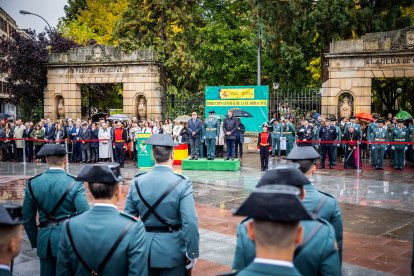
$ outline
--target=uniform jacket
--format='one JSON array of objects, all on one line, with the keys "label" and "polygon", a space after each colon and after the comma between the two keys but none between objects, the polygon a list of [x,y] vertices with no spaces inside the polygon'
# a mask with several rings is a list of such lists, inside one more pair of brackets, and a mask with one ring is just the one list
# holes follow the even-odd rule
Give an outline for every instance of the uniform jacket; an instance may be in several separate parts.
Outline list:
[{"label": "uniform jacket", "polygon": [[211,122],[209,117],[208,119],[205,119],[203,127],[204,129],[204,133],[205,139],[214,139],[214,138],[219,136],[220,128],[220,126],[218,120],[214,118],[211,119]]},{"label": "uniform jacket", "polygon": [[119,141],[123,140],[123,141],[125,147],[127,142],[128,137],[126,129],[123,128],[122,131],[122,138],[121,140],[117,140],[115,137],[115,133],[116,129],[112,131],[111,130],[112,136],[112,142],[114,143],[118,143],[115,141]]},{"label": "uniform jacket", "polygon": [[[84,129],[82,127],[79,131],[79,140],[90,140],[92,136],[91,137],[91,132],[88,128]],[[81,144],[81,150],[90,150],[90,142],[79,141]]]},{"label": "uniform jacket", "polygon": [[295,141],[295,129],[292,123],[288,122],[290,123],[284,124],[283,124],[281,128],[282,128],[282,137],[286,137],[286,140],[293,141]]},{"label": "uniform jacket", "polygon": [[[224,119],[223,128],[226,140],[227,139],[236,139],[236,133],[238,125],[237,119],[233,116],[231,118],[227,117]],[[226,135],[226,132],[231,132],[231,134],[230,135]]]},{"label": "uniform jacket", "polygon": [[[257,148],[259,149],[260,146],[267,146],[271,148],[272,143],[271,142],[271,133],[267,132],[268,134],[267,142],[264,144],[261,143],[262,137],[263,132],[260,132],[258,135]],[[265,140],[265,137],[264,138]]]},{"label": "uniform jacket", "polygon": [[[200,119],[198,118],[197,117],[195,121],[193,121],[192,117],[189,121],[188,119],[188,128],[190,131],[190,138],[196,138],[200,137],[200,136],[202,132],[203,125]],[[192,132],[195,132],[195,134],[193,137]]]},{"label": "uniform jacket", "polygon": [[241,276],[264,276],[268,275],[289,276],[299,276],[301,275],[297,269],[289,267],[269,264],[257,263],[252,263],[236,275]]},{"label": "uniform jacket", "polygon": [[306,139],[307,141],[312,140],[313,136],[313,127],[310,125],[306,126],[301,126],[298,132],[297,131],[298,140],[304,140]]},{"label": "uniform jacket", "polygon": [[374,149],[377,148],[382,148],[386,149],[387,148],[387,144],[375,144],[376,140],[378,142],[387,142],[389,141],[388,132],[386,127],[379,128],[377,127],[374,131],[371,137],[371,141],[372,141],[375,143],[371,145]]},{"label": "uniform jacket", "polygon": [[410,142],[414,142],[414,126],[412,123],[409,127],[409,131],[410,135],[409,136],[409,140]]},{"label": "uniform jacket", "polygon": [[[319,129],[319,137],[321,140],[322,141],[334,141],[337,137],[337,135],[336,128],[332,125],[328,127],[324,126]],[[329,146],[332,144],[326,144],[325,145]]]},{"label": "uniform jacket", "polygon": [[[321,219],[314,221],[301,221],[300,223],[304,231],[304,240],[316,227],[320,227],[315,235],[296,257],[294,260],[294,265],[302,274],[311,276],[314,275],[341,275],[341,265],[339,259],[338,253],[335,247],[335,232],[332,226],[327,222]],[[256,250],[255,243],[248,236],[246,226],[248,219],[246,219],[238,226],[236,248],[232,269],[241,270],[253,262],[256,254],[255,251]],[[280,275],[272,273],[268,275]]]},{"label": "uniform jacket", "polygon": [[[404,142],[408,141],[409,133],[408,129],[404,126],[401,128],[400,129],[397,125],[392,132],[392,141],[395,142]],[[406,145],[408,144],[397,144],[393,145],[395,148],[396,149],[403,149],[408,146]]]},{"label": "uniform jacket", "polygon": [[[132,180],[124,211],[134,216],[144,215],[148,209],[141,200],[135,188],[135,183],[137,182],[143,197],[150,205],[154,204],[169,187],[178,181],[180,182],[175,188],[161,203],[156,210],[159,215],[171,225],[182,225],[181,230],[170,233],[160,233],[146,232],[147,244],[147,248],[149,252],[150,267],[157,268],[170,268],[185,264],[186,252],[189,258],[197,258],[199,255],[199,245],[198,222],[195,210],[194,196],[191,180],[181,175],[174,173],[170,167],[162,166],[155,166],[151,171],[138,175]],[[152,213],[144,223],[146,227],[151,226],[164,226]]]},{"label": "uniform jacket", "polygon": [[336,125],[335,125],[337,136],[335,140],[336,142],[337,140],[337,144],[333,145],[336,146],[338,146],[336,145],[341,143],[342,135],[341,129],[340,126]]},{"label": "uniform jacket", "polygon": [[[61,230],[61,224],[38,229],[36,222],[36,214],[39,213],[39,222],[46,221],[46,214],[39,210],[34,202],[27,186],[23,204],[23,213],[24,227],[33,248],[37,248],[37,255],[41,258],[52,257],[47,255],[48,244],[50,243],[52,256],[56,257],[57,253]],[[30,179],[31,180],[33,192],[37,200],[44,209],[49,212],[52,210],[71,182],[75,181],[73,176],[67,174],[64,170],[56,169],[50,169],[43,173]],[[75,182],[75,184],[64,200],[63,203],[54,216],[59,219],[68,215],[72,215],[76,213],[81,213],[88,210],[89,206],[84,187],[82,182]]]},{"label": "uniform jacket", "polygon": [[[340,260],[342,259],[343,237],[343,223],[341,210],[337,201],[332,195],[323,192],[318,190],[312,183],[303,186],[306,192],[304,200],[302,201],[305,207],[309,212],[314,213],[317,211],[318,217],[325,220],[330,223],[333,227],[335,231],[335,236],[338,246],[338,251]],[[320,206],[318,205],[323,204]]]},{"label": "uniform jacket", "polygon": [[[70,224],[71,232],[76,249],[91,269],[92,268],[96,270],[120,234],[129,223],[134,222],[112,256],[103,269],[102,275],[147,275],[147,266],[148,258],[147,251],[145,247],[145,229],[142,222],[130,216],[121,213],[113,207],[105,206],[94,206],[91,210],[71,219]],[[57,259],[57,275],[90,275],[90,272],[86,270],[75,254],[69,240],[65,225],[64,224]]]},{"label": "uniform jacket", "polygon": [[280,139],[282,135],[282,124],[280,123],[276,124],[273,124],[272,133],[272,138],[279,140],[280,140]]},{"label": "uniform jacket", "polygon": [[378,125],[376,123],[372,122],[368,125],[367,130],[367,137],[368,141],[372,141],[373,140],[374,132],[378,130]]},{"label": "uniform jacket", "polygon": [[8,270],[4,269],[0,269],[0,276],[13,276],[13,274]]},{"label": "uniform jacket", "polygon": [[[23,125],[19,125],[21,126],[15,126],[13,133],[14,134],[14,138],[23,138],[23,133],[24,135],[25,126]],[[21,140],[16,140],[15,142],[16,148],[23,148],[23,141]]]}]

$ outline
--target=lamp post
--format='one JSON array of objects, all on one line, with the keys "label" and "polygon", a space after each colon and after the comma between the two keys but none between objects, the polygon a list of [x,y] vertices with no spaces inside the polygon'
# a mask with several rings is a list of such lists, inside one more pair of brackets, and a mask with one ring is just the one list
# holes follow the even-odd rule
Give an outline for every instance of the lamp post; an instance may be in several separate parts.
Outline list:
[{"label": "lamp post", "polygon": [[52,31],[52,29],[50,25],[47,21],[46,19],[39,15],[28,11],[22,10],[20,10],[19,13],[23,15],[33,15],[38,17],[42,19],[47,25],[49,29],[49,31]]}]

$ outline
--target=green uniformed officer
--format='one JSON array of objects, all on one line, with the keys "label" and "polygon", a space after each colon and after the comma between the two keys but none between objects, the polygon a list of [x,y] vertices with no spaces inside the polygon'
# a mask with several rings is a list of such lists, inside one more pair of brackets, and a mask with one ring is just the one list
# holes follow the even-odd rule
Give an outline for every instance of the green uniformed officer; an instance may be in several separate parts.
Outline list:
[{"label": "green uniformed officer", "polygon": [[[304,229],[303,242],[296,248],[294,262],[296,268],[304,275],[341,275],[341,266],[337,249],[335,245],[335,232],[332,226],[326,221],[322,219],[312,221],[301,221],[301,225]],[[296,167],[281,167],[266,172],[259,181],[257,187],[264,187],[284,185],[293,186],[300,189],[300,196],[303,200],[305,192],[302,186],[310,182]],[[251,263],[255,257],[255,243],[248,237],[247,228],[250,220],[248,218],[238,226],[236,250],[233,265],[233,269],[238,270],[242,269]],[[269,237],[277,241],[278,234],[267,233]],[[289,214],[293,214],[295,211],[291,208]],[[270,204],[271,200],[262,200]]]},{"label": "green uniformed officer", "polygon": [[353,127],[355,132],[359,132],[360,137],[362,137],[362,130],[360,124],[356,123],[356,117],[353,115],[349,117],[349,122],[345,124],[345,127],[344,134],[348,133],[348,130],[351,125]]},{"label": "green uniformed officer", "polygon": [[152,170],[146,173],[140,173],[133,178],[126,202],[125,212],[135,216],[140,216],[146,228],[147,246],[149,253],[149,275],[183,275],[194,266],[199,254],[199,245],[198,222],[195,210],[194,196],[191,180],[184,176],[173,172],[172,167],[174,158],[173,149],[174,144],[171,135],[155,134],[148,139],[146,143],[151,145],[156,164]]},{"label": "green uniformed officer", "polygon": [[275,157],[276,155],[275,151],[277,150],[279,159],[281,157],[280,138],[281,140],[282,132],[282,124],[277,121],[279,120],[275,119],[273,120],[272,139],[272,153],[271,157]]},{"label": "green uniformed officer", "polygon": [[282,127],[282,136],[286,138],[286,156],[288,155],[293,148],[293,147],[295,140],[295,136],[296,132],[294,127],[292,123],[290,121],[290,116],[287,115],[284,119],[284,123]]},{"label": "green uniformed officer", "polygon": [[378,119],[377,122],[377,127],[373,129],[373,133],[371,134],[371,138],[372,146],[371,144],[372,155],[374,160],[374,164],[375,168],[379,170],[383,170],[384,162],[384,157],[385,149],[387,148],[387,144],[381,144],[389,141],[388,137],[388,133],[387,129],[384,125],[384,120],[382,119]]},{"label": "green uniformed officer", "polygon": [[[372,141],[374,141],[374,134],[378,129],[378,121],[379,117],[377,114],[373,115],[374,121],[374,122],[369,123],[367,129],[367,139],[370,144],[371,144]],[[375,160],[377,160],[376,156],[375,155],[376,149],[375,145],[371,145],[371,166],[375,166]]]},{"label": "green uniformed officer", "polygon": [[341,146],[341,139],[342,135],[341,130],[338,124],[337,119],[335,116],[332,116],[330,122],[331,120],[331,125],[335,127],[336,129],[337,136],[333,145],[333,166],[336,166],[337,155],[338,153],[337,149]]},{"label": "green uniformed officer", "polygon": [[394,168],[398,170],[402,170],[404,166],[404,158],[405,154],[404,154],[408,147],[406,146],[408,145],[403,142],[407,142],[409,136],[407,127],[404,126],[404,120],[398,118],[397,122],[397,126],[393,129],[392,134],[392,142],[396,142],[400,144],[393,144],[391,148],[394,152]]},{"label": "green uniformed officer", "polygon": [[207,160],[214,160],[215,154],[215,145],[219,135],[220,127],[218,120],[214,117],[215,111],[211,110],[210,112],[209,110],[209,116],[204,122],[204,133],[205,141],[207,148]]},{"label": "green uniformed officer", "polygon": [[57,275],[148,275],[148,253],[146,247],[145,229],[143,223],[135,217],[119,212],[115,204],[119,201],[121,192],[119,184],[123,181],[120,171],[120,164],[96,164],[84,166],[77,176],[76,180],[87,182],[95,201],[92,209],[67,221],[63,228],[57,259]]},{"label": "green uniformed officer", "polygon": [[[63,222],[72,216],[87,211],[89,206],[83,184],[79,181],[75,181],[75,177],[68,174],[64,171],[66,160],[66,151],[61,144],[45,144],[41,149],[38,154],[41,158],[46,157],[46,160],[49,165],[49,169],[42,174],[32,177],[27,181],[23,207],[24,226],[32,247],[37,249],[37,254],[40,259],[40,269],[41,275],[49,276],[56,275],[56,259],[60,237],[61,229]],[[39,213],[39,225],[36,225],[36,214]]]},{"label": "green uniformed officer", "polygon": [[233,215],[246,216],[252,218],[246,225],[246,236],[248,236],[250,243],[256,246],[254,259],[236,275],[243,276],[268,275],[302,275],[293,260],[296,246],[302,242],[303,238],[303,228],[298,221],[304,221],[313,219],[301,203],[299,197],[299,191],[296,187],[281,185],[268,185],[270,186],[257,188],[236,211]]},{"label": "green uniformed officer", "polygon": [[14,259],[19,253],[21,248],[22,232],[22,226],[23,221],[22,214],[22,207],[14,204],[5,203],[0,205],[0,276],[12,276],[12,264]]},{"label": "green uniformed officer", "polygon": [[[303,186],[305,193],[305,197],[303,201],[305,207],[309,212],[316,213],[320,218],[329,222],[333,227],[335,231],[335,234],[340,260],[342,260],[343,236],[343,223],[341,210],[338,202],[335,197],[316,188],[312,182],[309,182]],[[299,164],[299,168],[308,179],[312,179],[313,175],[316,170],[315,162],[320,158],[319,153],[311,147],[303,147],[302,149],[294,148],[291,152],[287,159],[295,163]]]}]

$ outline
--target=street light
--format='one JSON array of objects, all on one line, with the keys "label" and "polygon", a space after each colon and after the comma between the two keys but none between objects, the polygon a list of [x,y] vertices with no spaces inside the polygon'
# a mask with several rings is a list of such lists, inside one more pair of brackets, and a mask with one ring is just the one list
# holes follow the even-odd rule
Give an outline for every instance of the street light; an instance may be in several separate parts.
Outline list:
[{"label": "street light", "polygon": [[20,10],[19,13],[23,15],[33,15],[38,17],[45,21],[50,31],[52,31],[52,29],[49,23],[48,23],[46,19],[39,15],[28,11],[22,10]]}]

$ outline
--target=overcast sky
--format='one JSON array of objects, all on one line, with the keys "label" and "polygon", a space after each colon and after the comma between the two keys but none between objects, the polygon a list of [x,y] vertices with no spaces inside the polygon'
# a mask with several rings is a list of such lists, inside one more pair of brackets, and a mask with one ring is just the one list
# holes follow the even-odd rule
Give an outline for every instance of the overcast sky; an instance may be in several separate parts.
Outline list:
[{"label": "overcast sky", "polygon": [[0,0],[0,7],[4,9],[16,22],[20,29],[27,29],[29,28],[34,29],[38,32],[44,31],[46,24],[42,19],[36,16],[30,15],[21,15],[18,10],[25,10],[39,15],[46,19],[51,27],[56,27],[58,22],[59,18],[64,16],[64,11],[63,7],[67,2],[67,0]]}]

